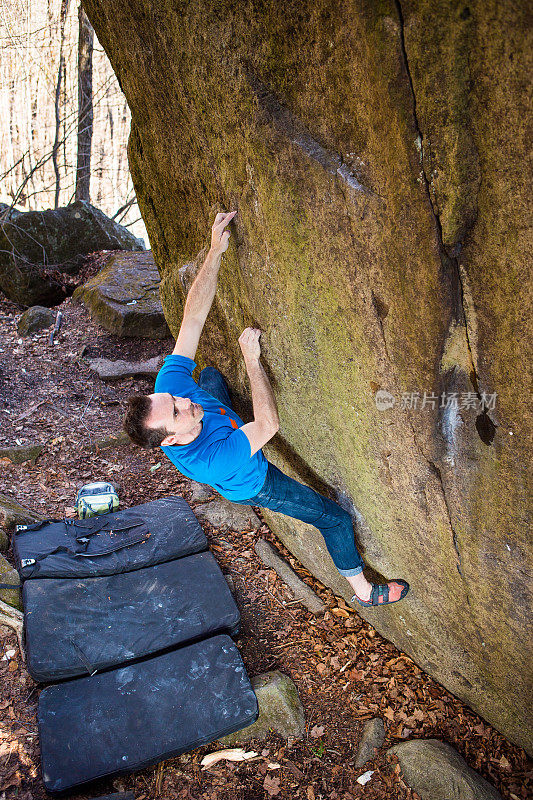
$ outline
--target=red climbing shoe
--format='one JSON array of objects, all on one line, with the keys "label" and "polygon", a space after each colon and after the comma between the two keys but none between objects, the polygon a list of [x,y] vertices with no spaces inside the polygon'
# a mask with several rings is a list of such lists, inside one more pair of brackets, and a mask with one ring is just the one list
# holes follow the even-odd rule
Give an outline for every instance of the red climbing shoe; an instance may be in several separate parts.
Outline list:
[{"label": "red climbing shoe", "polygon": [[[355,593],[351,600],[356,601],[361,605],[367,607],[391,604],[403,599],[407,594],[409,590],[409,585],[406,581],[399,579],[395,579],[384,585],[372,584],[372,588],[369,601],[361,600]],[[399,596],[396,596],[399,588],[400,591]],[[388,599],[392,596],[395,596],[395,599]]]}]

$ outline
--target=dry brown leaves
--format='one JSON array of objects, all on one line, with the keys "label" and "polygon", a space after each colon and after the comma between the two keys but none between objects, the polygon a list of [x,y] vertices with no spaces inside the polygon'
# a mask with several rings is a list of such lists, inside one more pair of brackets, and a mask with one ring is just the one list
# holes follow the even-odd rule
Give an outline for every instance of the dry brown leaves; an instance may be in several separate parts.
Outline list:
[{"label": "dry brown leaves", "polygon": [[[214,749],[211,745],[118,780],[99,781],[90,791],[72,795],[72,800],[81,800],[115,791],[133,790],[137,800],[260,800],[273,797],[285,800],[418,800],[403,780],[398,766],[385,757],[388,746],[411,737],[434,737],[452,744],[472,766],[510,800],[526,800],[531,791],[531,774],[526,755],[425,674],[409,658],[383,639],[342,600],[316,581],[274,538],[265,524],[258,532],[223,531],[204,525],[210,544],[224,572],[232,574],[242,618],[242,630],[238,643],[250,675],[278,668],[295,680],[305,711],[308,731],[302,740],[285,743],[272,734],[267,741],[248,744],[264,758],[247,763],[220,763],[204,772],[199,765],[203,756]],[[124,401],[133,390],[152,391],[149,381],[125,380],[113,386],[100,383],[79,356],[84,346],[91,357],[146,358],[172,349],[173,342],[120,340],[95,327],[83,308],[67,300],[62,306],[64,323],[56,346],[47,345],[47,332],[19,342],[15,326],[16,306],[0,300],[0,397],[7,412],[0,418],[6,444],[38,442],[47,445],[35,465],[2,464],[0,492],[11,493],[24,504],[53,518],[71,509],[77,488],[86,481],[107,478],[118,484],[123,508],[176,492],[189,499],[188,482],[159,454],[149,454],[126,445],[105,450],[95,450],[94,443],[119,430]],[[36,714],[38,690],[18,657],[0,663],[0,797],[39,800],[47,797],[40,778]],[[265,569],[252,548],[257,537],[268,538],[329,607],[323,619],[316,619],[298,605],[273,570]],[[378,756],[359,771],[352,766],[364,720],[375,716],[384,718],[387,738]],[[18,649],[14,632],[0,626],[0,657],[9,649]],[[363,788],[356,778],[369,768],[375,772]],[[268,769],[267,761],[279,763],[279,770]]]}]

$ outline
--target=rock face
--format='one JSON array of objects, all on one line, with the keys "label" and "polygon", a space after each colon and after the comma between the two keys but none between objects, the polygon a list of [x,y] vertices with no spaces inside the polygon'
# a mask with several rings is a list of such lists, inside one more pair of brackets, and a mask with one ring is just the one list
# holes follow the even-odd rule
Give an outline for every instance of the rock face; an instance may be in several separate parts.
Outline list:
[{"label": "rock face", "polygon": [[91,252],[103,250],[144,250],[144,244],[126,229],[109,218],[98,209],[83,201],[77,201],[63,208],[42,211],[20,212],[7,216],[4,206],[4,214],[0,221],[0,288],[11,300],[26,305],[42,304],[51,305],[64,299],[65,293],[53,274],[56,270],[74,275],[80,265],[79,257]]},{"label": "rock face", "polygon": [[[527,42],[526,3],[408,0],[307,2],[217,5],[204,1],[139,0],[134,9],[118,0],[86,0],[87,12],[121,82],[133,115],[129,154],[136,190],[161,276],[161,299],[172,333],[177,335],[183,304],[180,271],[205,245],[215,209],[238,209],[213,308],[201,344],[240,395],[249,392],[236,338],[250,322],[264,330],[264,359],[273,378],[282,427],[268,455],[286,470],[341,499],[357,520],[357,541],[367,562],[387,578],[403,577],[412,585],[409,597],[399,605],[361,612],[386,637],[513,740],[533,751],[531,708],[526,703],[532,637],[529,632],[531,546],[527,539],[528,465],[531,428],[529,331],[526,318],[530,272],[526,221],[531,201],[524,166],[528,161],[528,92],[532,50]],[[336,573],[317,532],[275,520],[281,539],[308,568],[348,599],[348,584]]]},{"label": "rock face", "polygon": [[449,745],[434,739],[427,740],[413,740],[393,746],[386,753],[397,755],[406,782],[424,800],[502,800],[499,792],[477,773],[468,766],[465,761],[454,748]]},{"label": "rock face", "polygon": [[95,277],[91,279],[83,286],[76,289],[73,297],[85,304],[95,319],[110,332],[120,336],[133,336],[151,338],[165,338],[171,334],[164,316],[159,295],[159,287],[160,277],[154,262],[151,251],[140,254],[126,253],[114,255]]}]

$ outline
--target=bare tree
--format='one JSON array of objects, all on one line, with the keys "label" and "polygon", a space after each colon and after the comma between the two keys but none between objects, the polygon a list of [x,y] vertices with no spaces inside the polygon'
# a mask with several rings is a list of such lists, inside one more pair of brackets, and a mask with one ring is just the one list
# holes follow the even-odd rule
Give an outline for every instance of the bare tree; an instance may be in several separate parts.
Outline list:
[{"label": "bare tree", "polygon": [[[80,86],[78,82],[79,38],[79,0],[0,0],[0,201],[20,210],[32,210],[67,205],[75,198],[78,171],[83,178],[84,168],[77,163],[78,152],[86,149],[78,143],[78,134],[90,127],[89,107],[80,115]],[[107,58],[94,33],[92,60],[92,123],[90,195],[92,201],[107,214],[134,228],[136,235],[146,237],[144,226],[137,222],[138,210],[134,197],[126,150],[130,117],[126,102]]]},{"label": "bare tree", "polygon": [[80,2],[78,17],[79,21],[78,48],[78,106],[77,165],[75,199],[90,201],[90,173],[93,126],[92,73],[93,65],[93,55],[94,31]]}]

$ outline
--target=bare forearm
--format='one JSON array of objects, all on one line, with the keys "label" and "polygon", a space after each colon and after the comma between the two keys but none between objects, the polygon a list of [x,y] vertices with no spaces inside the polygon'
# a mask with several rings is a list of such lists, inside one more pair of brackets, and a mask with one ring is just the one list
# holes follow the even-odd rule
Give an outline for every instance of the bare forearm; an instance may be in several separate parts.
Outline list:
[{"label": "bare forearm", "polygon": [[197,275],[188,293],[184,311],[184,317],[196,318],[203,323],[207,317],[215,296],[217,285],[218,274],[220,266],[222,253],[210,249],[205,260],[203,265]]},{"label": "bare forearm", "polygon": [[245,358],[245,364],[251,386],[254,420],[264,422],[267,426],[277,430],[279,427],[279,421],[276,401],[274,395],[270,382],[259,359],[253,358]]}]

